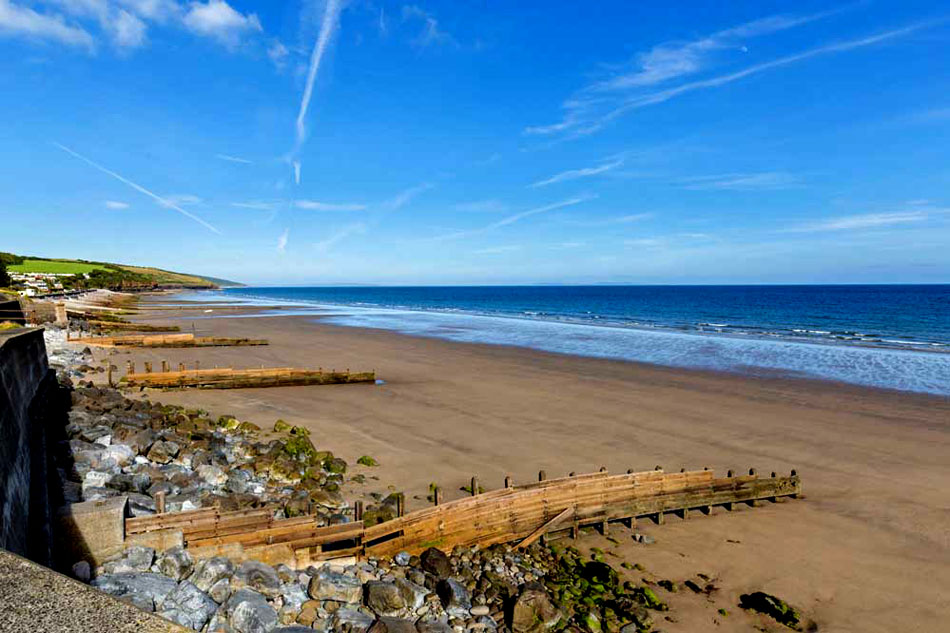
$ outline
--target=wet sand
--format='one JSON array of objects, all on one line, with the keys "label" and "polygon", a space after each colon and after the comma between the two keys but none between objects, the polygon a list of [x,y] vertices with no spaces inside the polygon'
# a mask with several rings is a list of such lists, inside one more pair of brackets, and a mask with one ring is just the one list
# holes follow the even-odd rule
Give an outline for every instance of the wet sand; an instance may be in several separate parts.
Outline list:
[{"label": "wet sand", "polygon": [[727,513],[720,509],[707,518],[694,512],[688,522],[670,517],[664,526],[640,525],[658,541],[650,547],[632,543],[628,531],[617,529],[620,546],[596,536],[588,538],[665,577],[682,580],[701,572],[717,577],[722,589],[713,603],[676,608],[684,594],[668,595],[678,621],[656,623],[663,631],[747,631],[753,622],[741,613],[723,618],[715,612],[720,605],[735,613],[739,593],[764,589],[804,608],[825,631],[943,631],[950,621],[950,399],[803,380],[757,378],[558,355],[517,348],[457,343],[405,336],[384,331],[331,326],[307,317],[230,318],[241,311],[229,311],[214,319],[192,319],[203,311],[192,307],[182,311],[162,310],[140,317],[151,323],[177,323],[202,335],[268,338],[268,347],[151,350],[112,355],[113,363],[124,370],[125,359],[179,362],[238,367],[277,366],[376,369],[386,384],[155,393],[153,399],[203,408],[269,426],[278,418],[311,428],[313,443],[352,462],[365,453],[379,460],[378,482],[367,481],[367,490],[383,490],[388,483],[406,492],[411,508],[422,506],[429,482],[439,482],[450,499],[476,473],[486,488],[499,487],[508,473],[518,481],[535,480],[540,469],[554,476],[606,467],[612,471],[694,468],[800,472],[807,499]]}]

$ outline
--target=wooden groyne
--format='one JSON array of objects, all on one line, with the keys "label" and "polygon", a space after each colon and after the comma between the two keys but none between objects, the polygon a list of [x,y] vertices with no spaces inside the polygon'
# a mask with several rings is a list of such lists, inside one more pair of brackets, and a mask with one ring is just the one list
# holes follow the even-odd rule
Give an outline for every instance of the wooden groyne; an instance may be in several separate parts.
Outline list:
[{"label": "wooden groyne", "polygon": [[269,345],[268,341],[263,339],[208,337],[196,337],[193,333],[185,334],[151,335],[135,335],[69,338],[68,342],[104,347],[139,347],[162,348],[180,348],[230,346],[254,346]]},{"label": "wooden groyne", "polygon": [[507,477],[504,488],[479,494],[477,478],[472,481],[473,496],[442,504],[438,490],[434,496],[437,505],[370,526],[363,525],[361,502],[356,503],[353,522],[320,528],[314,515],[278,520],[270,508],[222,513],[215,508],[126,519],[126,534],[133,535],[166,530],[181,530],[185,546],[211,554],[237,547],[247,549],[281,545],[292,551],[297,566],[306,566],[311,561],[350,556],[390,556],[402,551],[418,553],[432,546],[448,551],[459,545],[510,543],[526,546],[540,538],[564,532],[576,538],[581,527],[595,526],[606,534],[611,522],[622,522],[631,527],[644,517],[661,525],[670,513],[687,520],[694,510],[709,515],[715,506],[730,511],[738,502],[754,506],[763,501],[775,502],[782,497],[797,498],[802,492],[801,479],[794,470],[789,476],[759,477],[753,469],[745,475],[716,478],[711,470],[668,473],[658,470],[611,475],[604,471],[549,480],[541,473],[539,482],[515,487]]},{"label": "wooden groyne", "polygon": [[180,327],[168,325],[164,326],[155,325],[140,323],[135,323],[115,321],[89,320],[88,325],[103,330],[130,331],[143,332],[180,332]]},{"label": "wooden groyne", "polygon": [[130,362],[128,373],[120,379],[120,385],[168,389],[173,388],[225,389],[360,383],[373,383],[376,379],[375,372],[326,371],[322,369],[312,370],[292,368],[277,368],[243,369],[221,368],[186,370],[180,363],[178,371],[171,371],[168,364],[163,361],[161,372],[151,372],[151,363],[145,363],[145,373],[135,373],[134,366]]}]

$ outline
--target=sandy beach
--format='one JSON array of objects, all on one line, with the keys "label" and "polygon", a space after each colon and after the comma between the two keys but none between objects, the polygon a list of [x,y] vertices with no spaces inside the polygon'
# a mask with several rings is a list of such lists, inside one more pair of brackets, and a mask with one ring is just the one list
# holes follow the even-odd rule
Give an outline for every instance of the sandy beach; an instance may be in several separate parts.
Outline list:
[{"label": "sandy beach", "polygon": [[[640,525],[658,541],[654,546],[637,545],[618,529],[619,546],[595,535],[584,540],[676,579],[702,572],[714,577],[733,606],[739,593],[763,589],[804,608],[824,631],[940,631],[950,618],[950,401],[946,399],[813,381],[737,376],[559,355],[517,348],[456,343],[404,336],[384,331],[331,326],[301,315],[234,319],[241,311],[221,311],[212,319],[195,305],[178,310],[144,311],[135,319],[176,324],[204,335],[268,338],[269,347],[142,350],[109,356],[122,371],[126,360],[243,367],[276,366],[376,369],[385,384],[154,393],[152,399],[208,409],[214,415],[229,413],[267,427],[279,418],[311,429],[314,443],[352,462],[363,454],[377,458],[379,482],[367,482],[367,492],[389,485],[406,492],[411,508],[423,506],[429,482],[439,482],[449,498],[465,494],[458,489],[476,474],[487,488],[499,487],[507,474],[519,481],[535,480],[540,469],[554,476],[606,467],[611,471],[694,468],[774,471],[797,469],[804,479],[806,499],[682,520],[669,518],[664,526]],[[749,622],[723,616],[717,624],[686,609],[658,628],[669,631],[748,630]]]}]

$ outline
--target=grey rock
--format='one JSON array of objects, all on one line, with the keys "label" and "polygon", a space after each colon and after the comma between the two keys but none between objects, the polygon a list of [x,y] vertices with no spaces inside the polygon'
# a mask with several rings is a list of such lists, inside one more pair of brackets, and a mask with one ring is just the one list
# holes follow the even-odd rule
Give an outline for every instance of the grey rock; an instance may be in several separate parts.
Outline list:
[{"label": "grey rock", "polygon": [[331,600],[351,604],[358,604],[362,596],[362,586],[358,578],[321,569],[311,580],[309,586],[309,595],[316,600]]},{"label": "grey rock", "polygon": [[176,442],[159,440],[153,443],[147,454],[148,460],[162,464],[169,464],[177,455],[180,449],[179,445]]},{"label": "grey rock", "polygon": [[431,547],[423,552],[420,556],[421,566],[423,570],[435,576],[440,579],[448,578],[452,573],[452,567],[451,562],[447,555],[437,548]]},{"label": "grey rock", "polygon": [[208,591],[208,595],[219,604],[223,604],[230,596],[232,592],[230,582],[230,578],[224,577],[213,584]]},{"label": "grey rock", "polygon": [[299,612],[303,604],[310,599],[303,587],[295,582],[287,582],[280,585],[280,596],[282,597],[284,606],[292,608],[295,611]]},{"label": "grey rock", "polygon": [[399,614],[406,608],[407,604],[402,594],[396,584],[387,582],[375,581],[369,581],[364,586],[365,602],[366,606],[379,616],[394,616]]},{"label": "grey rock", "polygon": [[538,583],[527,583],[512,608],[510,618],[510,627],[513,633],[542,633],[555,627],[563,617],[560,611],[552,604],[544,587]]},{"label": "grey rock", "polygon": [[403,599],[406,603],[407,607],[415,611],[422,607],[425,602],[426,598],[431,592],[425,587],[403,578],[397,578],[394,583],[398,588]]},{"label": "grey rock", "polygon": [[227,557],[214,557],[212,558],[199,561],[196,565],[193,573],[189,580],[195,584],[201,590],[207,592],[211,587],[215,583],[223,578],[229,577],[234,574],[234,565]]},{"label": "grey rock", "polygon": [[453,633],[453,628],[446,623],[440,620],[429,620],[421,621],[423,620],[416,622],[416,628],[419,633]]},{"label": "grey rock", "polygon": [[76,563],[72,566],[72,573],[73,577],[82,582],[88,583],[91,578],[91,569],[89,563],[84,560]]},{"label": "grey rock", "polygon": [[194,562],[190,554],[182,546],[176,546],[166,551],[157,561],[157,565],[162,574],[179,581],[188,576],[192,571],[194,567]]},{"label": "grey rock", "polygon": [[375,617],[355,609],[347,608],[341,608],[334,613],[333,618],[333,631],[342,630],[344,626],[348,625],[353,633],[365,633],[375,623]]},{"label": "grey rock", "polygon": [[151,566],[155,557],[155,549],[143,546],[134,546],[126,549],[125,556],[133,570],[138,571],[147,571]]},{"label": "grey rock", "polygon": [[153,515],[156,511],[155,500],[146,495],[138,493],[128,493],[130,514],[135,517]]},{"label": "grey rock", "polygon": [[300,625],[289,625],[291,626],[279,627],[274,629],[274,633],[312,633],[313,629],[309,627],[307,627]]},{"label": "grey rock", "polygon": [[274,568],[258,561],[249,560],[241,563],[231,580],[231,588],[236,591],[245,588],[250,588],[268,597],[273,598],[280,594],[281,588],[280,580]]},{"label": "grey rock", "polygon": [[633,534],[633,540],[639,543],[647,545],[654,544],[656,539],[648,535],[640,533]]},{"label": "grey rock", "polygon": [[229,625],[227,618],[227,614],[223,607],[213,615],[206,628],[204,633],[235,633],[234,629]]},{"label": "grey rock", "polygon": [[408,552],[403,551],[398,553],[393,557],[393,561],[398,565],[403,566],[408,566],[411,557]]},{"label": "grey rock", "polygon": [[381,617],[375,621],[368,631],[368,633],[417,633],[416,627],[413,621],[405,619],[386,617]]},{"label": "grey rock", "polygon": [[116,490],[108,488],[92,487],[84,487],[82,490],[82,495],[83,501],[96,501],[110,498],[122,495],[122,493]]},{"label": "grey rock", "polygon": [[212,599],[202,592],[192,583],[188,581],[184,581],[173,591],[167,596],[158,614],[166,618],[197,631],[201,630],[218,608],[217,604]]},{"label": "grey rock", "polygon": [[277,612],[269,605],[263,595],[249,589],[241,589],[232,594],[225,606],[231,627],[239,633],[270,633],[278,624]]},{"label": "grey rock", "polygon": [[155,608],[160,608],[169,593],[175,590],[178,585],[177,581],[155,573],[131,573],[127,574],[107,574],[101,575],[94,579],[91,584],[102,591],[117,597],[136,596],[151,600]]},{"label": "grey rock", "polygon": [[229,477],[221,467],[213,465],[202,465],[197,467],[196,472],[198,476],[206,483],[211,486],[221,486],[228,482]]},{"label": "grey rock", "polygon": [[437,585],[437,593],[447,614],[452,617],[464,618],[468,617],[472,605],[468,590],[458,581],[453,578],[447,578],[440,581]]}]

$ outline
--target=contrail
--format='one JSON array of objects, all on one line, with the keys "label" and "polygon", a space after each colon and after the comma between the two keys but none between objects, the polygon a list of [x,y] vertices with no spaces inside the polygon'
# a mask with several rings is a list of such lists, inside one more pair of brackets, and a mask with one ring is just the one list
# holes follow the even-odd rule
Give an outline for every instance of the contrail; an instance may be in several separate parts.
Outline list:
[{"label": "contrail", "polygon": [[104,167],[85,157],[71,149],[57,142],[53,142],[54,145],[71,155],[79,159],[98,170],[111,176],[138,191],[152,198],[164,206],[173,209],[204,226],[220,236],[221,232],[209,223],[197,216],[187,211],[136,183],[129,180],[119,174]]},{"label": "contrail", "polygon": [[[312,51],[307,79],[296,122],[296,142],[293,156],[297,155],[303,144],[306,136],[306,119],[312,97],[313,87],[323,55],[337,27],[339,15],[343,0],[328,0],[326,6],[318,38]],[[295,181],[298,185],[300,181],[300,169],[299,160],[293,160]]]}]

